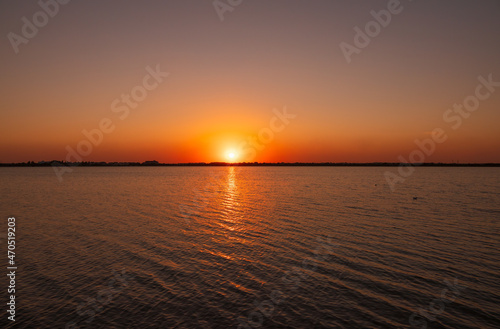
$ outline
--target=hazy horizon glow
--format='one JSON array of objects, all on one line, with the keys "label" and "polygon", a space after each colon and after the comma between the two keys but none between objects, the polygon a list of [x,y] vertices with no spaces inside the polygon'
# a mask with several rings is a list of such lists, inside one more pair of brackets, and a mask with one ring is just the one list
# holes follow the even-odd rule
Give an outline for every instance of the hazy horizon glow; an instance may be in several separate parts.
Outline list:
[{"label": "hazy horizon glow", "polygon": [[[402,10],[348,63],[339,45],[343,42],[353,44],[356,26],[363,28],[374,18],[370,12],[388,8],[388,1],[244,1],[221,20],[210,1],[112,1],[102,2],[71,2],[59,6],[59,10],[16,54],[8,37],[9,32],[21,34],[24,16],[30,20],[40,8],[38,2],[5,2],[0,5],[0,29],[3,34],[1,53],[0,103],[1,117],[0,162],[65,160],[68,147],[76,150],[78,143],[88,139],[82,132],[97,129],[104,118],[113,126],[82,161],[136,161],[155,160],[168,163],[227,161],[245,161],[250,153],[249,140],[262,134],[269,141],[253,147],[252,162],[399,162],[399,155],[407,158],[416,147],[415,140],[429,139],[434,128],[443,128],[448,138],[425,158],[425,162],[500,162],[500,86],[490,92],[474,111],[467,112],[457,129],[452,128],[458,119],[445,120],[442,115],[475,93],[482,77],[500,82],[500,19],[500,3],[496,1],[401,1]],[[143,99],[131,107],[121,97],[141,85],[151,87]],[[296,117],[286,124],[272,120],[284,107]],[[158,67],[169,76],[145,78]]]}]

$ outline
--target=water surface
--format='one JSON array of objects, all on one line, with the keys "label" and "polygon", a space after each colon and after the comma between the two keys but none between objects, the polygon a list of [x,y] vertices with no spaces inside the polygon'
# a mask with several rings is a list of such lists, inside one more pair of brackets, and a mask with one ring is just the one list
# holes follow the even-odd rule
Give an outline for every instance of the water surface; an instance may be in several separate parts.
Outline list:
[{"label": "water surface", "polygon": [[[18,302],[16,326],[1,319],[10,328],[418,328],[500,328],[500,238],[500,168],[417,168],[416,173],[391,192],[383,176],[388,167],[82,167],[64,176],[62,184],[57,180],[51,168],[0,168],[1,189],[0,214],[4,224],[11,215],[17,219]],[[5,232],[0,241],[5,254]]]}]

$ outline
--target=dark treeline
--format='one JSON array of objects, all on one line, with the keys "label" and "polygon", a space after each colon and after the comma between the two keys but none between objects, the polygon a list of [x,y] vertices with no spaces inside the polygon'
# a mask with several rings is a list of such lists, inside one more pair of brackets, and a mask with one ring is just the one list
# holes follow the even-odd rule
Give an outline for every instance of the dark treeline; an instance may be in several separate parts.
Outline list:
[{"label": "dark treeline", "polygon": [[245,162],[237,163],[217,162],[203,163],[205,162],[191,163],[160,163],[156,161],[134,162],[73,162],[55,161],[43,161],[37,162],[31,161],[20,163],[0,163],[0,167],[36,167],[59,166],[90,166],[94,167],[101,166],[344,166],[361,167],[365,166],[370,167],[383,166],[387,167],[404,166],[442,167],[500,167],[500,163],[423,163],[417,164],[382,162],[359,163],[337,162],[323,162],[319,163],[297,162],[292,163],[288,162],[278,162],[274,163],[262,162]]}]

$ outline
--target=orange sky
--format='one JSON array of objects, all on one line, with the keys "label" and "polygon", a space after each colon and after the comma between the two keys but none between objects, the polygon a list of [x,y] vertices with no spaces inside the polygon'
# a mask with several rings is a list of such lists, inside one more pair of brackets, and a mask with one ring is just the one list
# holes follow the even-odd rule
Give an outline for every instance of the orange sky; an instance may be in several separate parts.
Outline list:
[{"label": "orange sky", "polygon": [[[70,3],[59,8],[59,12],[26,44],[20,44],[17,55],[8,38],[2,38],[0,78],[0,162],[66,160],[69,148],[77,150],[79,143],[90,143],[81,130],[96,130],[106,117],[115,129],[102,135],[102,140],[86,155],[80,157],[85,161],[128,161],[195,162],[228,161],[227,153],[232,150],[239,153],[239,161],[371,162],[376,161],[399,162],[400,155],[406,158],[416,147],[414,140],[430,138],[430,131],[441,127],[449,138],[424,160],[450,162],[500,162],[500,85],[455,129],[442,118],[446,111],[475,93],[480,76],[500,82],[500,43],[494,42],[500,34],[500,3],[493,1],[476,3],[455,1],[400,2],[404,9],[348,64],[339,46],[343,42],[353,44],[355,26],[364,27],[372,18],[370,11],[387,9],[387,1],[335,3],[324,1],[266,1],[244,2],[221,20],[209,1],[151,2]],[[22,34],[23,16],[30,18],[40,9],[37,3],[9,3],[0,4],[0,28],[3,34]],[[151,88],[134,108],[118,111],[111,106],[115,100],[122,106],[121,96],[143,85],[148,69],[169,73],[168,77],[146,78]],[[295,117],[285,125],[275,120],[280,129],[261,147],[249,147],[248,138],[257,138],[270,129],[270,121],[284,108]]]}]

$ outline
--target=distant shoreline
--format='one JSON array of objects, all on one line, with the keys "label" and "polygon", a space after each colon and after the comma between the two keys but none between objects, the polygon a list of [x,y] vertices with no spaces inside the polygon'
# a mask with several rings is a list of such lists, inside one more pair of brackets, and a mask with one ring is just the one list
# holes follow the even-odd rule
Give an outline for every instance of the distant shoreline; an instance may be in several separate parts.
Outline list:
[{"label": "distant shoreline", "polygon": [[330,167],[386,167],[409,166],[432,167],[500,167],[500,163],[416,163],[412,164],[404,163],[379,162],[361,163],[349,163],[343,162],[337,163],[329,162],[315,163],[297,162],[293,163],[285,162],[272,163],[264,162],[260,163],[258,162],[228,163],[224,162],[196,163],[160,163],[156,161],[134,162],[71,162],[48,161],[34,162],[33,161],[21,163],[0,163],[0,167],[39,167],[62,166],[101,167],[155,167],[166,166],[189,167],[232,166],[244,167],[275,166],[293,167],[300,166],[312,166],[319,167],[323,166]]}]

